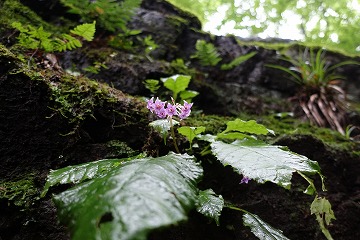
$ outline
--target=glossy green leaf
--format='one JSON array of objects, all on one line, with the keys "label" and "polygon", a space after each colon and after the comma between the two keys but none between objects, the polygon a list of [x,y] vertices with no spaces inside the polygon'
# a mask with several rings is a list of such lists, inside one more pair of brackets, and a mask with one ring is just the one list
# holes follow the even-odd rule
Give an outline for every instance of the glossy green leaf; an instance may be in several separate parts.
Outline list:
[{"label": "glossy green leaf", "polygon": [[176,100],[179,93],[187,88],[190,82],[191,76],[183,75],[174,75],[172,76],[167,78],[163,78],[161,79],[163,82],[165,87],[173,92],[173,98]]},{"label": "glossy green leaf", "polygon": [[219,141],[215,141],[211,143],[212,152],[223,165],[231,165],[238,173],[248,177],[251,179],[261,183],[268,181],[275,183],[285,188],[290,189],[291,183],[292,173],[296,171],[306,173],[318,173],[320,169],[317,162],[310,160],[304,156],[291,152],[279,146],[268,145],[262,142],[249,139],[245,139],[241,141],[236,141],[231,144],[229,144]]},{"label": "glossy green leaf", "polygon": [[144,239],[151,230],[170,225],[187,219],[188,212],[195,207],[198,196],[198,190],[196,185],[202,175],[202,169],[194,160],[194,158],[186,154],[182,155],[172,153],[166,156],[157,158],[145,158],[131,161],[113,169],[103,176],[78,185],[73,188],[54,196],[54,201],[58,209],[60,220],[64,223],[68,224],[73,240],[94,239],[100,239],[104,240],[111,239],[117,240]]},{"label": "glossy green leaf", "polygon": [[290,239],[285,236],[284,236],[282,231],[273,227],[267,223],[263,221],[260,217],[255,214],[254,214],[247,212],[243,215],[243,219],[244,225],[250,227],[252,233],[261,240],[288,240]]},{"label": "glossy green leaf", "polygon": [[227,128],[222,132],[217,135],[218,138],[237,139],[242,139],[249,136],[247,134],[265,135],[269,133],[273,133],[273,131],[268,129],[264,126],[260,124],[256,123],[256,121],[252,120],[248,121],[244,121],[240,119],[234,119],[236,120],[227,122]]},{"label": "glossy green leaf", "polygon": [[47,175],[47,180],[43,191],[41,195],[42,197],[45,196],[50,187],[60,184],[67,184],[71,183],[76,184],[82,182],[86,180],[95,178],[99,177],[108,172],[113,168],[118,166],[125,162],[128,159],[110,159],[106,160],[101,160],[93,162],[81,164],[76,166],[69,166],[61,169],[55,170],[51,170],[48,176]]},{"label": "glossy green leaf", "polygon": [[215,220],[216,223],[219,227],[219,218],[221,214],[221,212],[224,206],[224,200],[222,196],[220,194],[218,197],[212,189],[206,189],[208,190],[200,191],[198,198],[197,209],[197,211],[200,213],[210,218]]}]

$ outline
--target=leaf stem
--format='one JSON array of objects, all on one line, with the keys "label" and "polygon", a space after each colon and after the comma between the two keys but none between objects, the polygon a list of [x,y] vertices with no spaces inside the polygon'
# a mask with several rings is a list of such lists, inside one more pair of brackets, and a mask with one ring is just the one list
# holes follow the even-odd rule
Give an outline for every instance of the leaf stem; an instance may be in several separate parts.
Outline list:
[{"label": "leaf stem", "polygon": [[177,153],[181,153],[180,152],[177,145],[175,134],[173,125],[172,121],[172,117],[169,117],[170,124],[171,134],[171,135],[173,139],[174,146],[176,150]]}]

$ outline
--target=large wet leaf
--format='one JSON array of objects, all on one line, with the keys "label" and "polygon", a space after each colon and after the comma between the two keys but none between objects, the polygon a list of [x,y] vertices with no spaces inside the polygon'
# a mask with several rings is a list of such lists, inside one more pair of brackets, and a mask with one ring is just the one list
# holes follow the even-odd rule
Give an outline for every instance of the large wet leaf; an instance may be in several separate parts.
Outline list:
[{"label": "large wet leaf", "polygon": [[221,214],[221,212],[224,206],[224,200],[222,196],[216,196],[215,192],[211,189],[206,189],[208,190],[200,191],[198,199],[197,207],[197,211],[210,218],[215,220],[216,223],[219,227],[219,218]]},{"label": "large wet leaf", "polygon": [[145,158],[129,162],[114,168],[105,175],[81,184],[60,194],[54,196],[54,201],[59,210],[60,220],[64,223],[68,223],[72,234],[72,239],[79,240],[88,239],[145,239],[148,232],[154,229],[186,220],[188,212],[195,207],[198,196],[198,191],[196,184],[202,174],[202,169],[194,161],[192,156],[176,154],[170,154],[159,158]]},{"label": "large wet leaf", "polygon": [[258,216],[256,214],[252,214],[252,213],[247,212],[243,215],[243,219],[244,225],[250,227],[252,233],[261,240],[290,240],[285,236],[283,235],[282,231],[272,227],[272,226],[265,222]]},{"label": "large wet leaf", "polygon": [[260,183],[268,181],[275,183],[285,188],[290,189],[291,183],[292,173],[296,171],[307,173],[317,173],[320,169],[317,162],[310,160],[304,156],[289,151],[280,146],[268,145],[259,141],[249,139],[245,139],[241,141],[236,141],[232,144],[228,144],[220,141],[215,141],[211,143],[212,152],[223,165],[230,165],[239,173]]},{"label": "large wet leaf", "polygon": [[101,160],[93,162],[81,164],[76,166],[69,166],[61,169],[55,170],[51,170],[47,177],[47,181],[45,185],[44,189],[41,195],[42,197],[46,194],[50,187],[54,186],[58,184],[65,184],[72,183],[76,184],[82,182],[86,180],[95,178],[107,173],[111,169],[123,163],[129,159],[108,159],[106,160]]}]

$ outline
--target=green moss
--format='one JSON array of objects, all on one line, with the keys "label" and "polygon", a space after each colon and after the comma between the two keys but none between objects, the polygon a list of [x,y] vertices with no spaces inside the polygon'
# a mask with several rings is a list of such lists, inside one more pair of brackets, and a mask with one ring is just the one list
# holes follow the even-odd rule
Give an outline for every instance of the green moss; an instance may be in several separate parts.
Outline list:
[{"label": "green moss", "polygon": [[[16,21],[26,25],[43,26],[45,30],[53,31],[54,30],[54,26],[52,26],[46,22],[41,19],[38,15],[29,8],[21,4],[19,0],[6,0],[1,4],[0,11],[0,22],[2,26],[0,29],[8,29],[12,29],[11,24]],[[0,31],[1,34],[1,30]]]},{"label": "green moss", "polygon": [[213,115],[209,115],[199,114],[194,113],[192,116],[187,119],[186,119],[185,123],[187,126],[191,126],[196,127],[202,126],[206,127],[206,129],[205,133],[212,134],[216,134],[226,129],[226,123],[229,121],[234,120],[234,117],[221,116]]},{"label": "green moss", "polygon": [[[310,124],[310,123],[302,121],[293,117],[288,113],[284,113],[282,114],[276,114],[260,116],[255,116],[247,115],[241,116],[241,119],[246,120],[255,119],[258,123],[262,124],[268,128],[275,131],[276,136],[301,134],[304,135],[310,135],[314,136],[325,143],[325,144],[333,149],[338,150],[346,151],[354,153],[359,150],[356,142],[352,141],[339,133],[339,132],[332,130],[328,128],[321,128]],[[274,138],[271,140],[275,140]]]},{"label": "green moss", "polygon": [[174,15],[170,15],[166,16],[167,19],[169,24],[174,26],[181,27],[183,25],[188,25],[189,23],[189,21],[181,17]]},{"label": "green moss", "polygon": [[131,157],[137,155],[138,153],[128,146],[127,143],[121,141],[115,140],[113,140],[106,143],[107,147],[109,150],[109,152],[105,158],[114,158],[127,157]]},{"label": "green moss", "polygon": [[[12,68],[17,67],[17,64],[19,64],[24,61],[21,60],[17,57],[3,45],[1,43],[0,46],[0,61],[4,69],[7,68]],[[11,65],[13,66],[10,66]]]},{"label": "green moss", "polygon": [[0,181],[0,199],[5,199],[13,203],[14,205],[26,208],[32,205],[36,199],[39,195],[39,192],[34,182],[34,178],[31,174],[20,179],[15,180],[11,181]]},{"label": "green moss", "polygon": [[87,117],[91,115],[96,105],[102,104],[103,101],[116,101],[116,99],[111,95],[109,91],[110,87],[105,84],[102,84],[94,80],[91,80],[85,77],[80,76],[76,77],[69,74],[64,74],[61,79],[59,83],[48,82],[51,90],[51,97],[50,97],[53,102],[53,104],[50,108],[64,117],[68,119],[70,123],[75,123],[76,126]]}]

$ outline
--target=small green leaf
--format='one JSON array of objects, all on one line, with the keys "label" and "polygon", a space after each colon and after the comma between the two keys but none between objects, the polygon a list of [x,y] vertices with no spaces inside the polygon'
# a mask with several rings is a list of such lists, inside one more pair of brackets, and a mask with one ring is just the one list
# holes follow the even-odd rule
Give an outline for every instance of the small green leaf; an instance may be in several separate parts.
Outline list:
[{"label": "small green leaf", "polygon": [[180,92],[180,96],[181,100],[186,100],[187,102],[191,102],[192,99],[198,95],[199,95],[199,92],[190,90],[185,90]]},{"label": "small green leaf", "polygon": [[331,222],[331,220],[336,219],[330,203],[326,198],[316,196],[314,200],[311,205],[311,214],[315,214],[318,222],[323,233],[328,240],[332,240],[333,239],[330,233],[327,228],[327,227]]},{"label": "small green leaf", "polygon": [[106,175],[78,185],[73,188],[54,196],[54,201],[57,207],[60,220],[64,223],[68,224],[74,240],[92,239],[131,240],[145,240],[148,233],[152,230],[186,220],[188,212],[195,208],[198,197],[198,189],[196,185],[202,175],[202,170],[199,164],[195,163],[194,158],[186,154],[171,154],[157,158],[145,158],[131,161],[112,169]]},{"label": "small green leaf", "polygon": [[291,184],[292,173],[296,171],[311,174],[318,173],[320,169],[317,162],[310,160],[304,156],[299,155],[286,150],[281,146],[266,145],[262,142],[251,139],[245,139],[241,141],[236,141],[232,144],[228,144],[220,141],[211,142],[211,149],[216,158],[225,165],[231,165],[238,173],[248,177],[260,183],[263,183],[269,181],[288,189],[290,188]]},{"label": "small green leaf", "polygon": [[184,126],[177,129],[179,133],[185,136],[189,141],[191,147],[193,139],[199,134],[205,131],[205,127],[202,126],[198,127],[194,127]]},{"label": "small green leaf", "polygon": [[199,193],[197,205],[197,211],[207,217],[214,219],[217,225],[219,226],[219,218],[221,214],[221,212],[224,206],[224,200],[222,196],[221,195],[217,196],[216,196],[215,192],[211,189],[206,189],[208,190],[200,191]]},{"label": "small green leaf", "polygon": [[177,97],[180,92],[185,90],[188,86],[190,82],[191,76],[183,75],[174,75],[168,78],[161,78],[161,79],[163,82],[165,87],[173,92],[173,97],[176,102]]},{"label": "small green leaf", "polygon": [[316,197],[312,203],[311,206],[311,214],[315,214],[321,216],[321,220],[322,218],[324,220],[326,225],[329,225],[332,219],[336,219],[330,203],[326,198],[320,197]]},{"label": "small green leaf", "polygon": [[243,215],[243,219],[244,225],[250,227],[252,233],[261,240],[288,240],[290,239],[285,236],[284,236],[282,231],[273,227],[267,223],[263,221],[260,217],[255,214],[254,214],[247,212]]}]

